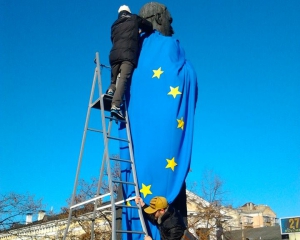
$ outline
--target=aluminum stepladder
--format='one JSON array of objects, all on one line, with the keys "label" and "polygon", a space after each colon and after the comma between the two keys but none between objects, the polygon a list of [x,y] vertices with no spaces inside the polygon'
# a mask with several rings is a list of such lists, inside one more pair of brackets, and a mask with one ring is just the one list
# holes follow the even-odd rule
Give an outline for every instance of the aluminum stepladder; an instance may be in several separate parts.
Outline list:
[{"label": "aluminum stepladder", "polygon": [[[139,191],[138,186],[132,146],[130,127],[127,112],[126,101],[124,101],[125,109],[125,120],[124,120],[126,127],[127,139],[123,139],[116,137],[110,135],[112,127],[116,119],[110,116],[105,116],[105,113],[110,113],[111,98],[104,94],[102,94],[102,90],[101,71],[100,66],[105,66],[100,64],[99,54],[97,51],[95,61],[96,65],[89,102],[84,129],[80,151],[74,185],[72,194],[71,203],[69,209],[69,214],[66,228],[64,232],[63,240],[67,239],[67,236],[72,219],[72,213],[74,210],[87,204],[94,203],[94,208],[91,219],[91,239],[94,240],[94,230],[97,210],[98,211],[109,208],[111,209],[111,225],[112,227],[111,240],[116,240],[117,233],[119,234],[123,233],[132,234],[144,234],[148,235],[141,207],[140,205],[134,206],[127,205],[126,202],[133,199],[133,197],[116,202],[114,194],[113,184],[128,184],[134,186],[136,196],[139,196]],[[75,204],[75,198],[76,196],[84,148],[86,137],[88,131],[102,133],[104,144],[104,150],[98,182],[97,188],[97,192],[95,193],[95,197],[80,203]],[[117,229],[116,218],[116,207],[121,208],[136,208],[139,214],[140,222],[141,220],[142,231],[128,230]],[[127,182],[113,179],[111,171],[111,161],[127,162],[131,165],[131,169],[133,180],[135,182]],[[115,157],[109,157],[109,150],[108,146],[109,140],[123,141],[128,143],[129,149],[130,159],[122,159]],[[101,114],[102,130],[89,128],[89,122],[91,110],[92,108],[99,109]],[[105,167],[106,167],[109,192],[107,193],[101,193],[101,189]],[[103,206],[98,206],[100,200],[105,198],[109,198],[110,203]],[[98,86],[99,97],[93,102],[96,85]],[[108,128],[107,125],[107,120],[108,122]]]}]

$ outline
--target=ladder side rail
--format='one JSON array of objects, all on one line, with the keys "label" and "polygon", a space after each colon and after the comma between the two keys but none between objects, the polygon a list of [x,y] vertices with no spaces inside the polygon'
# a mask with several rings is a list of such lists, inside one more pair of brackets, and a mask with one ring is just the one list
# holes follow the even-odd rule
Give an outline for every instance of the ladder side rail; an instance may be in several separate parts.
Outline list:
[{"label": "ladder side rail", "polygon": [[74,203],[76,195],[78,183],[78,178],[79,178],[82,160],[86,138],[87,131],[88,127],[89,117],[90,119],[91,106],[90,108],[94,94],[96,79],[97,75],[96,74],[96,68],[95,70],[93,80],[92,88],[91,90],[88,108],[86,118],[83,135],[81,145],[79,157],[76,174],[74,184],[72,195],[68,219],[66,228],[64,234],[63,240],[65,240],[67,235],[67,234],[70,224],[72,213],[72,209],[71,207]]},{"label": "ladder side rail", "polygon": [[[96,194],[99,195],[100,193],[101,188],[102,184],[102,181],[104,173],[105,163],[106,163],[105,161],[107,157],[108,159],[108,151],[104,151],[104,152],[102,160],[102,164],[99,177],[98,181],[97,190]],[[112,121],[110,121],[109,124],[107,134],[110,134],[112,123]],[[108,138],[104,138],[106,139],[105,146],[108,144],[109,139]]]},{"label": "ladder side rail", "polygon": [[[106,144],[105,151],[106,152],[105,157],[105,163],[106,161],[108,179],[109,190],[111,194],[110,203],[111,201],[112,209],[112,220],[111,218],[112,224],[112,240],[116,240],[116,213],[115,204],[114,193],[112,177],[110,161],[109,157],[108,144]],[[107,140],[107,135],[105,137]]]},{"label": "ladder side rail", "polygon": [[[107,135],[108,134],[104,133],[104,142],[106,142],[107,143],[105,147],[105,163],[106,161],[108,180],[109,190],[111,194],[111,198],[110,199],[112,207],[112,238],[110,239],[115,240],[116,240],[116,212],[115,205],[114,192],[112,178],[111,167],[110,163],[108,145],[108,140]],[[104,113],[103,107],[102,110]]]},{"label": "ladder side rail", "polygon": [[[105,118],[105,116],[103,108],[104,105],[102,95],[102,85],[101,76],[100,61],[99,54],[97,51],[95,56],[96,62],[96,76],[97,80],[98,90],[100,105],[100,109],[102,125],[102,130],[104,141],[104,145],[105,145],[103,157],[101,167],[99,180],[98,178],[97,194],[98,195],[100,191],[105,164],[107,155],[107,147],[106,149],[107,138]],[[92,221],[91,224],[91,240],[94,240],[94,231],[95,221]],[[97,203],[95,202],[93,213],[93,220],[96,214],[97,204]]]},{"label": "ladder side rail", "polygon": [[[107,158],[107,154],[108,154],[105,150],[103,155],[101,167],[98,181],[96,195],[97,197],[100,193],[100,189],[101,190],[103,175],[104,175],[105,159]],[[94,238],[94,234],[95,222],[96,213],[98,205],[96,201],[95,201],[93,213],[92,217],[91,230],[91,240],[95,239]],[[111,120],[109,123],[107,134],[110,134],[111,130],[112,122]],[[108,193],[106,194],[100,196],[108,196],[112,194],[110,193]],[[107,141],[110,139],[106,138]],[[105,145],[107,144],[106,142]]]},{"label": "ladder side rail", "polygon": [[[134,183],[136,183],[135,186],[135,193],[138,198],[140,196],[139,191],[137,178],[135,165],[134,154],[133,155],[132,141],[130,129],[130,125],[127,110],[127,104],[125,100],[125,106],[126,114],[125,112],[126,118],[126,122],[127,122],[126,126],[126,130],[129,142],[129,150],[130,158],[132,162],[131,166],[132,168],[132,172]],[[142,228],[146,235],[148,235],[147,227],[146,227],[144,218],[141,206],[139,205],[141,204],[137,204],[139,208],[139,210],[138,211],[141,222]]]},{"label": "ladder side rail", "polygon": [[[96,56],[97,72],[98,86],[100,98],[101,114],[103,137],[105,145],[105,162],[106,162],[108,178],[109,190],[111,194],[111,203],[113,207],[114,205],[113,187],[112,183],[113,184],[111,180],[111,172],[109,155],[108,146],[108,140],[107,136],[106,127],[104,108],[104,104],[102,96],[102,84],[100,70],[100,61],[99,54],[100,53],[96,52]],[[116,208],[112,207],[112,240],[116,240],[116,230],[115,232],[116,222],[115,216],[116,214],[115,209]],[[92,234],[91,239],[93,240],[94,236]]]}]

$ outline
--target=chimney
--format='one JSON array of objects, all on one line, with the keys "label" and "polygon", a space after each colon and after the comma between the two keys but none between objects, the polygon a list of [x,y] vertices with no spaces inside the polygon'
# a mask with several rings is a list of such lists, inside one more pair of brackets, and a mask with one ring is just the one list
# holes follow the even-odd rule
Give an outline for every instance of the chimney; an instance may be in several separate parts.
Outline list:
[{"label": "chimney", "polygon": [[250,209],[248,209],[252,211],[253,209],[253,203],[251,201],[250,205]]},{"label": "chimney", "polygon": [[44,210],[40,210],[38,213],[38,221],[43,220],[43,219],[45,215],[45,211]]},{"label": "chimney", "polygon": [[26,216],[26,225],[32,223],[32,213],[27,213]]}]

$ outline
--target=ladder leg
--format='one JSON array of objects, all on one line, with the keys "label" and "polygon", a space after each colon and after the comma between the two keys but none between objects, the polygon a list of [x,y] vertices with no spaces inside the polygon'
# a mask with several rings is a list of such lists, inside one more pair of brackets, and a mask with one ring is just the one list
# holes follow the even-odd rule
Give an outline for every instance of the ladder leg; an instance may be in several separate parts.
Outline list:
[{"label": "ladder leg", "polygon": [[[80,170],[82,162],[82,158],[84,150],[84,148],[86,137],[88,126],[89,119],[90,117],[91,105],[94,94],[96,79],[97,78],[96,74],[96,70],[95,70],[92,87],[90,95],[88,110],[86,115],[86,119],[84,129],[81,146],[79,157],[76,174],[74,184],[71,201],[71,205],[70,206],[74,205],[77,189],[79,176],[80,174]],[[72,214],[72,208],[70,207],[68,219],[66,228],[64,233],[63,240],[65,240],[70,225]]]},{"label": "ladder leg", "polygon": [[[126,130],[129,142],[129,150],[130,158],[132,162],[131,169],[132,167],[132,175],[135,185],[135,192],[136,196],[140,197],[139,190],[137,180],[136,170],[135,166],[134,153],[133,155],[132,140],[131,136],[130,125],[127,110],[127,105],[125,100],[126,118]],[[138,212],[142,227],[142,228],[146,235],[148,235],[147,229],[146,227],[144,218],[142,210],[140,205],[138,203],[139,210]]]},{"label": "ladder leg", "polygon": [[[108,146],[108,142],[106,128],[105,118],[104,107],[103,107],[101,109],[101,116],[103,132],[103,138],[105,146],[105,151],[106,153],[105,160],[107,168],[108,180],[109,188],[111,195],[112,216],[112,240],[116,240],[116,224],[115,207],[114,192],[113,185],[111,177],[111,169],[109,155]],[[102,93],[102,89],[100,69],[100,63],[99,54],[97,51],[96,55],[96,59],[97,67],[99,71],[97,71],[98,87],[100,95],[101,97]],[[100,97],[100,105],[104,106],[103,99],[104,98]]]},{"label": "ladder leg", "polygon": [[[116,212],[116,228],[119,229],[117,230],[122,229],[122,207],[117,207]],[[120,183],[118,187],[117,198],[117,202],[122,200],[124,199],[123,192],[123,185]],[[121,240],[122,238],[122,234],[120,233],[118,233],[116,234],[117,240]]]},{"label": "ladder leg", "polygon": [[[104,173],[105,164],[105,160],[107,156],[107,152],[105,150],[103,155],[101,167],[98,181],[97,188],[96,196],[99,196],[100,194],[100,190],[102,185],[102,181]],[[96,213],[98,205],[97,202],[95,202],[94,207],[92,220],[91,227],[91,240],[94,240],[94,231],[95,221]],[[112,124],[112,120],[110,120],[109,123],[107,134],[110,135]],[[108,139],[106,138],[107,143],[105,143],[105,145],[108,144]]]}]

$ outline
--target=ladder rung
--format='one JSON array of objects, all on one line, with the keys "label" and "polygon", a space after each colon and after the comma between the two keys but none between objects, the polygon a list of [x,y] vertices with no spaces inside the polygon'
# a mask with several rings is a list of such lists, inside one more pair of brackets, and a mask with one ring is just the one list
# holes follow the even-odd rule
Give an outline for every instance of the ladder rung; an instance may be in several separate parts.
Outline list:
[{"label": "ladder rung", "polygon": [[116,209],[118,207],[133,208],[138,209],[139,207],[138,206],[124,205],[116,205]]},{"label": "ladder rung", "polygon": [[97,132],[103,133],[103,131],[101,130],[96,129],[92,128],[87,128],[87,130]]},{"label": "ladder rung", "polygon": [[115,120],[126,123],[126,120],[117,119],[114,117],[109,116],[105,116],[106,119]]},{"label": "ladder rung", "polygon": [[107,138],[115,140],[123,141],[124,142],[128,142],[129,144],[129,140],[128,139],[124,139],[115,137],[107,136]]},{"label": "ladder rung", "polygon": [[[128,142],[129,144],[129,140],[128,139],[124,139],[115,137],[108,135],[107,134],[107,138],[114,140],[120,140],[118,141]],[[87,128],[87,130],[95,132],[103,133],[103,130],[101,130],[93,128]]]},{"label": "ladder rung", "polygon": [[112,182],[116,183],[120,183],[124,184],[133,185],[135,186],[136,184],[132,182],[127,182],[116,180],[112,180]]},{"label": "ladder rung", "polygon": [[70,209],[78,207],[86,204],[97,200],[111,195],[111,193],[105,193],[107,194],[100,195],[91,199],[88,200],[74,205],[70,207]]},{"label": "ladder rung", "polygon": [[[135,196],[133,197],[131,197],[124,200],[119,200],[121,201],[115,202],[116,207],[117,206],[121,204],[122,203],[123,203],[127,201],[130,201],[136,198]],[[108,205],[96,208],[98,209],[96,210],[100,210],[111,207],[111,204]]]},{"label": "ladder rung", "polygon": [[141,234],[145,234],[145,232],[141,231],[134,231],[120,230],[116,230],[117,233],[126,233]]},{"label": "ladder rung", "polygon": [[132,161],[130,160],[123,159],[112,157],[109,158],[112,160],[119,161],[132,163]]},{"label": "ladder rung", "polygon": [[[111,136],[108,135],[107,138],[114,140],[120,140],[118,141],[128,142],[129,144],[129,140],[128,139],[124,139]],[[87,130],[95,132],[103,133],[103,130],[101,130],[93,128],[87,128]]]}]

